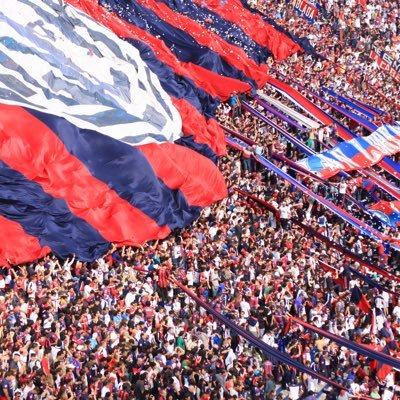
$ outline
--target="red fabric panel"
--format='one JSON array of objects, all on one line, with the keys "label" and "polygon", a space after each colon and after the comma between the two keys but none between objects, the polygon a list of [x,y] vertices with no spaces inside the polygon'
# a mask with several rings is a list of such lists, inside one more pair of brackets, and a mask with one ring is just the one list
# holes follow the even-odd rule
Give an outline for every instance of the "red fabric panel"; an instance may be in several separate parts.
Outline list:
[{"label": "red fabric panel", "polygon": [[114,14],[97,4],[96,0],[66,0],[66,2],[81,10],[112,31],[121,38],[128,38],[137,39],[142,41],[151,47],[159,59],[173,69],[175,73],[189,78],[193,80],[197,86],[201,88],[214,97],[218,97],[223,101],[227,100],[233,91],[243,92],[247,92],[251,90],[251,86],[247,83],[231,78],[222,76],[194,64],[180,62],[167,47],[162,40],[158,39],[147,32],[136,27],[128,23]]},{"label": "red fabric panel", "polygon": [[360,300],[360,301],[357,305],[363,312],[367,314],[371,311],[371,307],[367,299],[363,293]]},{"label": "red fabric panel", "polygon": [[373,210],[378,210],[383,212],[388,215],[396,211],[400,211],[400,201],[393,201],[389,202],[389,201],[382,200],[377,203],[369,207],[368,208],[368,209]]},{"label": "red fabric panel", "polygon": [[[2,241],[2,245],[0,248],[0,266],[5,266],[9,265],[7,259],[9,259],[12,264],[17,264],[41,258],[43,257],[51,251],[48,246],[41,247],[39,240],[35,237],[25,233],[21,226],[17,223],[0,216],[0,236]],[[6,253],[4,252],[6,248]]]},{"label": "red fabric panel", "polygon": [[182,129],[184,134],[194,136],[196,142],[200,143],[204,143],[210,146],[217,155],[224,155],[226,152],[225,136],[223,131],[214,118],[207,121],[205,117],[200,114],[196,108],[184,99],[180,99],[172,98],[173,103],[179,112],[182,118]]},{"label": "red fabric panel", "polygon": [[226,153],[226,147],[225,134],[218,122],[213,118],[211,118],[207,120],[207,126],[209,133],[210,131],[213,137],[223,138],[223,143],[220,143],[220,148],[217,149],[217,154],[221,155],[225,155]]},{"label": "red fabric panel", "polygon": [[[121,198],[104,183],[94,178],[82,163],[68,152],[59,138],[45,125],[22,108],[0,104],[0,110],[2,114],[2,128],[0,132],[0,156],[3,161],[29,179],[40,184],[47,193],[57,198],[64,198],[72,213],[89,223],[108,241],[121,244],[132,245],[140,245],[150,239],[166,237],[170,232],[168,226],[159,227],[156,222]],[[134,225],[128,221],[135,221]]]},{"label": "red fabric panel", "polygon": [[394,369],[390,366],[386,364],[381,364],[378,368],[376,374],[377,377],[382,381],[384,381],[389,373]]},{"label": "red fabric panel", "polygon": [[249,77],[255,80],[260,88],[266,84],[268,75],[268,67],[264,64],[259,66],[250,58],[246,54],[243,49],[227,42],[219,36],[188,17],[184,15],[176,13],[163,3],[152,0],[136,0],[142,5],[150,9],[163,20],[169,23],[173,26],[186,32],[192,36],[198,43],[207,47],[219,54],[225,60],[233,66],[245,73]]},{"label": "red fabric panel", "polygon": [[[269,49],[277,61],[281,61],[285,59],[289,56],[297,52],[303,52],[300,46],[292,40],[286,35],[265,22],[258,14],[254,14],[244,8],[239,0],[227,0],[226,4],[219,0],[205,0],[207,8],[217,13],[223,18],[237,25],[250,37],[257,43]],[[204,0],[193,0],[200,5],[204,5]]]},{"label": "red fabric panel", "polygon": [[146,157],[157,175],[169,188],[174,189],[180,188],[185,197],[190,205],[204,207],[216,201],[223,199],[228,196],[225,180],[220,172],[213,162],[195,151],[176,144],[168,143],[156,144],[152,143],[137,147]]},{"label": "red fabric panel", "polygon": [[338,272],[338,270],[326,263],[319,259],[318,258],[318,262],[320,265],[325,271],[334,273]]}]

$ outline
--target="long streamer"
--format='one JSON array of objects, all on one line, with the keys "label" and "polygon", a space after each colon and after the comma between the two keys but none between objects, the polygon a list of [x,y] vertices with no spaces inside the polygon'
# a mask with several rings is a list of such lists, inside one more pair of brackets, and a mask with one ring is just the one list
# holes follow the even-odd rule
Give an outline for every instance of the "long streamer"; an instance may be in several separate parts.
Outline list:
[{"label": "long streamer", "polygon": [[263,206],[265,208],[274,213],[275,217],[277,218],[277,222],[280,223],[280,214],[279,210],[274,207],[273,205],[250,194],[234,186],[233,190],[237,192],[243,196],[245,196],[249,198]]},{"label": "long streamer", "polygon": [[292,126],[303,132],[307,131],[307,128],[304,127],[298,123],[298,122],[291,118],[286,115],[280,111],[276,110],[272,105],[267,104],[266,100],[263,98],[255,97],[256,102],[261,105],[264,109],[272,113],[276,116],[290,124]]},{"label": "long streamer", "polygon": [[302,326],[307,329],[329,339],[338,344],[345,347],[353,350],[359,354],[381,362],[394,368],[400,369],[400,359],[391,356],[383,353],[375,351],[363,345],[344,338],[322,329],[303,321],[296,317],[288,315],[287,317],[297,324]]},{"label": "long streamer", "polygon": [[[383,269],[380,268],[366,261],[354,253],[346,249],[340,245],[333,241],[332,241],[314,229],[304,224],[300,221],[292,217],[291,221],[295,224],[300,227],[305,231],[316,238],[320,241],[337,250],[349,258],[372,271],[373,271],[382,276],[394,281],[400,282],[400,278]],[[236,188],[234,188],[237,192],[244,196],[248,197],[260,204],[264,206],[268,204],[268,209],[277,213],[280,213],[273,206],[268,203],[260,199],[255,196]]]},{"label": "long streamer", "polygon": [[272,127],[294,145],[297,147],[307,155],[309,156],[314,154],[316,152],[307,147],[304,143],[297,139],[286,131],[286,130],[279,126],[271,120],[252,107],[246,102],[242,102],[242,108],[248,111]]},{"label": "long streamer", "polygon": [[337,93],[331,89],[327,88],[324,85],[322,88],[323,91],[328,93],[331,96],[337,99],[353,109],[354,109],[366,116],[372,119],[377,115],[367,110],[354,102],[349,100],[350,99],[345,98]]},{"label": "long streamer", "polygon": [[[326,99],[319,95],[319,99],[329,105],[334,109],[342,114],[365,128],[371,132],[372,132],[378,128],[375,124],[345,108],[342,107],[330,100]],[[340,100],[338,95],[334,92],[329,89],[326,89],[326,93],[335,98],[342,101],[346,99]],[[318,96],[315,92],[311,92],[315,95]]]},{"label": "long streamer", "polygon": [[323,242],[329,246],[339,251],[344,255],[363,266],[375,272],[384,277],[400,282],[400,277],[398,277],[385,270],[366,261],[354,253],[346,249],[337,243],[332,241],[314,229],[304,224],[298,220],[292,219],[294,223],[319,240]]},{"label": "long streamer", "polygon": [[[361,273],[355,269],[351,267],[347,267],[347,271],[348,270],[362,280],[372,287],[374,287],[381,291],[384,291],[394,296],[399,297],[400,297],[400,294],[390,290],[379,284],[375,281],[367,276]],[[326,271],[334,273],[338,273],[340,271],[339,270],[319,259],[318,258],[318,262],[322,268]]]},{"label": "long streamer", "polygon": [[175,284],[198,304],[223,324],[239,335],[244,338],[255,347],[263,351],[267,355],[279,361],[295,368],[299,371],[307,374],[313,377],[341,390],[345,388],[333,380],[332,380],[322,375],[307,367],[298,361],[292,358],[288,355],[279,351],[268,345],[247,331],[238,326],[233,322],[215,310],[208,304],[202,300],[193,292],[174,278],[171,278],[172,282]]},{"label": "long streamer", "polygon": [[[388,243],[391,247],[398,248],[399,246],[399,240],[387,236],[381,233],[364,222],[358,219],[328,200],[318,195],[291,176],[283,171],[278,167],[264,157],[259,155],[255,155],[255,159],[261,164],[268,168],[287,181],[329,209],[344,220],[355,227],[361,232],[377,240],[381,240]],[[240,150],[244,147],[234,139],[230,138],[226,138],[228,144]]]},{"label": "long streamer", "polygon": [[376,114],[377,115],[383,115],[387,114],[387,112],[374,107],[359,100],[346,95],[346,99],[347,97],[349,100],[363,108],[364,108],[372,113]]},{"label": "long streamer", "polygon": [[381,291],[383,291],[393,295],[393,296],[400,297],[400,294],[385,288],[385,287],[381,285],[372,279],[365,275],[361,273],[352,267],[348,266],[350,267],[347,267],[350,272],[355,275],[362,280],[372,287],[374,287]]}]

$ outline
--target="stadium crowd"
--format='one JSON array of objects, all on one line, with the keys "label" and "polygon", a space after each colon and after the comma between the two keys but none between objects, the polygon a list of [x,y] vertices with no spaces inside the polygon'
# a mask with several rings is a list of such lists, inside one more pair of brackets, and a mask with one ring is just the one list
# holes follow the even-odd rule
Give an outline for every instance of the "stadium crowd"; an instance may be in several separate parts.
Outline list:
[{"label": "stadium crowd", "polygon": [[[376,241],[359,235],[355,229],[270,171],[255,163],[254,155],[280,153],[296,161],[301,155],[274,130],[240,109],[240,100],[234,104],[224,103],[219,110],[219,122],[258,143],[241,152],[231,149],[219,162],[230,188],[230,197],[206,209],[194,224],[166,239],[149,243],[138,249],[128,247],[114,248],[107,255],[93,263],[80,262],[73,257],[63,261],[52,254],[37,262],[0,268],[0,399],[51,400],[127,399],[184,400],[241,399],[349,399],[353,396],[388,400],[400,398],[400,377],[396,370],[388,370],[383,377],[378,372],[379,364],[316,333],[312,333],[289,321],[291,315],[338,336],[381,350],[386,348],[394,358],[399,354],[400,317],[399,280],[387,278],[344,256],[342,252],[317,239],[295,222],[300,221],[344,248],[398,276],[399,253]],[[325,60],[309,55],[297,55],[286,61],[271,66],[319,92],[323,85],[329,85],[373,105],[386,109],[398,120],[398,108],[385,98],[399,99],[399,86],[367,58],[372,43],[398,56],[399,15],[397,2],[368,1],[367,13],[354,1],[325,1],[324,19],[309,25],[294,13],[286,1],[265,0],[258,3],[259,9],[300,36],[307,36]],[[266,343],[343,386],[338,390],[267,355],[222,324],[182,290],[174,278],[219,312]],[[351,205],[343,200],[346,193],[365,201],[369,195],[357,185],[356,175],[347,184],[343,194],[339,183],[328,187],[305,178],[288,168],[290,173],[309,187],[342,207]],[[350,300],[355,287],[359,287],[371,307],[371,312],[363,312]],[[254,195],[272,205],[280,214],[269,210],[239,193],[235,188]],[[307,142],[308,138],[270,114],[272,120]],[[350,272],[350,267],[387,290],[377,289]],[[327,144],[335,134],[333,127],[325,127],[323,142]],[[397,231],[385,231],[391,235],[399,238]],[[352,210],[359,218],[368,218]]]},{"label": "stadium crowd", "polygon": [[305,23],[305,19],[295,12],[289,1],[283,0],[264,0],[253,4],[268,17],[276,20],[289,31],[301,37],[307,37],[317,52],[323,57],[318,59],[311,55],[300,57],[295,53],[290,62],[283,62],[279,69],[307,86],[311,89],[319,91],[323,85],[334,89],[360,100],[389,112],[398,120],[400,113],[399,73],[396,80],[389,76],[370,56],[374,46],[386,52],[393,60],[400,61],[400,6],[398,1],[386,1],[374,0],[368,1],[364,9],[361,1],[345,0],[324,0],[324,17],[312,24]]}]

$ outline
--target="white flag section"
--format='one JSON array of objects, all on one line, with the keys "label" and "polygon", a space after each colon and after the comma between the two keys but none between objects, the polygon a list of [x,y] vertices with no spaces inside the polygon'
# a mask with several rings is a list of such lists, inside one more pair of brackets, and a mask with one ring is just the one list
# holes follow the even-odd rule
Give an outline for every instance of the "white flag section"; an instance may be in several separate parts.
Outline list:
[{"label": "white flag section", "polygon": [[83,13],[68,5],[62,6],[58,0],[15,0],[11,1],[0,1],[0,102],[27,106],[63,117],[80,128],[94,130],[134,145],[155,142],[173,141],[181,136],[182,121],[170,98],[162,88],[157,76],[153,74],[142,60],[137,50]]},{"label": "white flag section", "polygon": [[277,100],[272,97],[265,95],[260,89],[257,93],[261,99],[262,99],[287,115],[295,120],[306,128],[319,128],[320,124],[300,113],[294,110]]},{"label": "white flag section", "polygon": [[[301,104],[293,98],[287,93],[283,90],[279,88],[272,85],[271,84],[272,87],[292,103],[296,106],[302,109],[309,115],[312,117],[313,117],[318,120],[318,118],[314,116],[312,112],[311,112]],[[314,122],[314,126],[311,127],[313,128],[318,128],[319,124],[316,122]],[[320,121],[321,123],[323,122],[321,121]]]}]

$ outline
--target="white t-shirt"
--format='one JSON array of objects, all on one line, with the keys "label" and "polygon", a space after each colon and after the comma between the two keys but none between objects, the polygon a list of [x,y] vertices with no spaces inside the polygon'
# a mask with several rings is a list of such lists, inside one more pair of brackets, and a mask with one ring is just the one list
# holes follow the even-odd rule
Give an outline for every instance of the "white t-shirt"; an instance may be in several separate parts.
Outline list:
[{"label": "white t-shirt", "polygon": [[384,309],[385,307],[385,301],[381,295],[380,295],[378,296],[377,296],[375,300],[376,308],[380,309]]},{"label": "white t-shirt", "polygon": [[217,226],[213,226],[209,229],[209,233],[212,240],[216,234],[218,230],[218,227]]},{"label": "white t-shirt", "polygon": [[385,389],[385,390],[382,396],[382,400],[392,400],[394,395],[393,391],[391,390]]},{"label": "white t-shirt", "polygon": [[0,282],[0,289],[4,289],[6,285],[6,283],[3,277],[2,279],[1,277]]},{"label": "white t-shirt", "polygon": [[279,210],[280,212],[280,218],[287,219],[289,219],[290,215],[291,206],[287,205],[285,206],[281,206]]},{"label": "white t-shirt", "polygon": [[347,184],[343,182],[342,181],[339,185],[339,193],[342,194],[346,194]]},{"label": "white t-shirt", "polygon": [[289,386],[289,399],[294,400],[295,400],[299,399],[300,395],[299,397],[300,391],[300,387],[298,386]]},{"label": "white t-shirt", "polygon": [[125,298],[125,305],[126,307],[130,307],[131,305],[135,300],[135,295],[132,291],[128,292]]},{"label": "white t-shirt", "polygon": [[392,315],[395,315],[397,319],[400,319],[400,306],[398,305],[397,304],[394,308],[392,313],[394,314]]},{"label": "white t-shirt", "polygon": [[186,275],[187,281],[188,286],[193,286],[194,284],[194,271],[190,270],[189,270]]},{"label": "white t-shirt", "polygon": [[251,308],[249,303],[246,301],[241,301],[240,304],[241,311],[243,311],[245,315],[246,319],[249,315],[249,312]]}]

